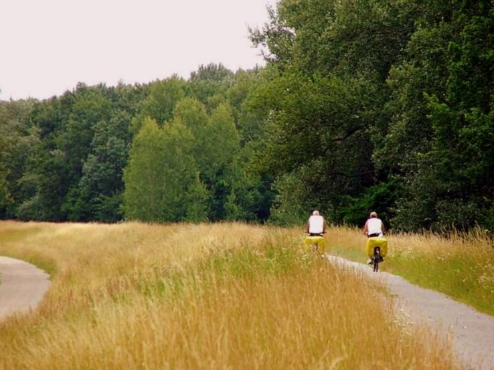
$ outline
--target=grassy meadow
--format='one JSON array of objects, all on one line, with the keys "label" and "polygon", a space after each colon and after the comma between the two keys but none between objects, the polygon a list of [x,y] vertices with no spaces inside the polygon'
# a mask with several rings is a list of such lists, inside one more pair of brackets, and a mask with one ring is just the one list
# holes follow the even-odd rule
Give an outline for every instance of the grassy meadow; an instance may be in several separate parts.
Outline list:
[{"label": "grassy meadow", "polygon": [[[52,285],[38,309],[30,314],[14,316],[0,323],[0,369],[344,369],[458,369],[450,343],[445,343],[427,328],[415,327],[397,319],[379,283],[352,271],[340,270],[319,257],[300,249],[303,234],[297,229],[284,230],[275,228],[240,224],[190,225],[157,225],[126,223],[113,225],[81,224],[0,222],[0,254],[28,260],[52,274]],[[354,229],[332,229],[329,239],[336,253],[349,242],[348,254],[356,253],[362,241]],[[400,259],[400,254],[394,251],[388,266]],[[353,234],[353,242],[346,241]]]}]

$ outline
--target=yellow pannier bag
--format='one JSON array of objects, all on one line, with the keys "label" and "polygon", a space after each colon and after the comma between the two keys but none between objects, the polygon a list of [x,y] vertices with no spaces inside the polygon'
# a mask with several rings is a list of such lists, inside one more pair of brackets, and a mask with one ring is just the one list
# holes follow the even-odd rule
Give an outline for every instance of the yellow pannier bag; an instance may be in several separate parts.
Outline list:
[{"label": "yellow pannier bag", "polygon": [[311,249],[320,253],[325,253],[325,241],[324,237],[320,236],[307,236],[304,241],[304,246],[307,250]]},{"label": "yellow pannier bag", "polygon": [[366,248],[367,256],[372,257],[374,249],[374,247],[378,247],[377,246],[381,247],[381,251],[380,253],[382,257],[385,257],[387,254],[388,245],[388,241],[384,238],[380,237],[373,237],[367,239]]}]

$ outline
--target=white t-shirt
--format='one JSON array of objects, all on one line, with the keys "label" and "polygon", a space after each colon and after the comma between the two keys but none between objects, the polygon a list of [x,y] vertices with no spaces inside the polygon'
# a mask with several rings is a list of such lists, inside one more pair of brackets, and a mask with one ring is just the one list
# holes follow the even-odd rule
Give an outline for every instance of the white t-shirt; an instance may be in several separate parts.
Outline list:
[{"label": "white t-shirt", "polygon": [[309,219],[309,233],[318,234],[322,234],[324,230],[324,220],[323,216],[319,215],[311,215]]},{"label": "white t-shirt", "polygon": [[378,218],[371,218],[367,220],[367,235],[375,234],[379,234],[379,236],[382,236],[382,221]]}]

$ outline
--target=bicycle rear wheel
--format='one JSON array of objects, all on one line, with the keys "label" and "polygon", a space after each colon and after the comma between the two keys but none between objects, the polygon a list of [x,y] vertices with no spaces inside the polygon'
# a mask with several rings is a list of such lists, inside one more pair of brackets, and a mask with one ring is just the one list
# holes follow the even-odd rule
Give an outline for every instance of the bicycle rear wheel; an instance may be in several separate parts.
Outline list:
[{"label": "bicycle rear wheel", "polygon": [[376,247],[374,248],[373,261],[373,270],[374,272],[378,272],[379,268],[379,264],[381,261],[380,251],[380,247]]},{"label": "bicycle rear wheel", "polygon": [[373,264],[373,270],[374,272],[378,272],[379,266],[379,260],[375,258],[374,257]]}]

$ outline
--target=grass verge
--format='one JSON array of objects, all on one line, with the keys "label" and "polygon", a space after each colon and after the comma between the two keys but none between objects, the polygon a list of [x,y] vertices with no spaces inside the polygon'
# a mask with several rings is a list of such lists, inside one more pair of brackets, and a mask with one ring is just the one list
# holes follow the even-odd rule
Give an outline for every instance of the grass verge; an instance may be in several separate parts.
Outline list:
[{"label": "grass verge", "polygon": [[[416,234],[396,234],[388,235],[389,249],[386,262],[380,265],[380,269],[403,277],[412,283],[427,288],[442,292],[459,301],[468,304],[480,311],[494,316],[494,250],[487,235],[478,232],[467,235],[453,234],[446,238],[432,233]],[[364,263],[366,259],[364,250],[365,238],[358,229],[343,227],[338,227],[331,230],[328,237],[331,252],[349,259]]]}]

